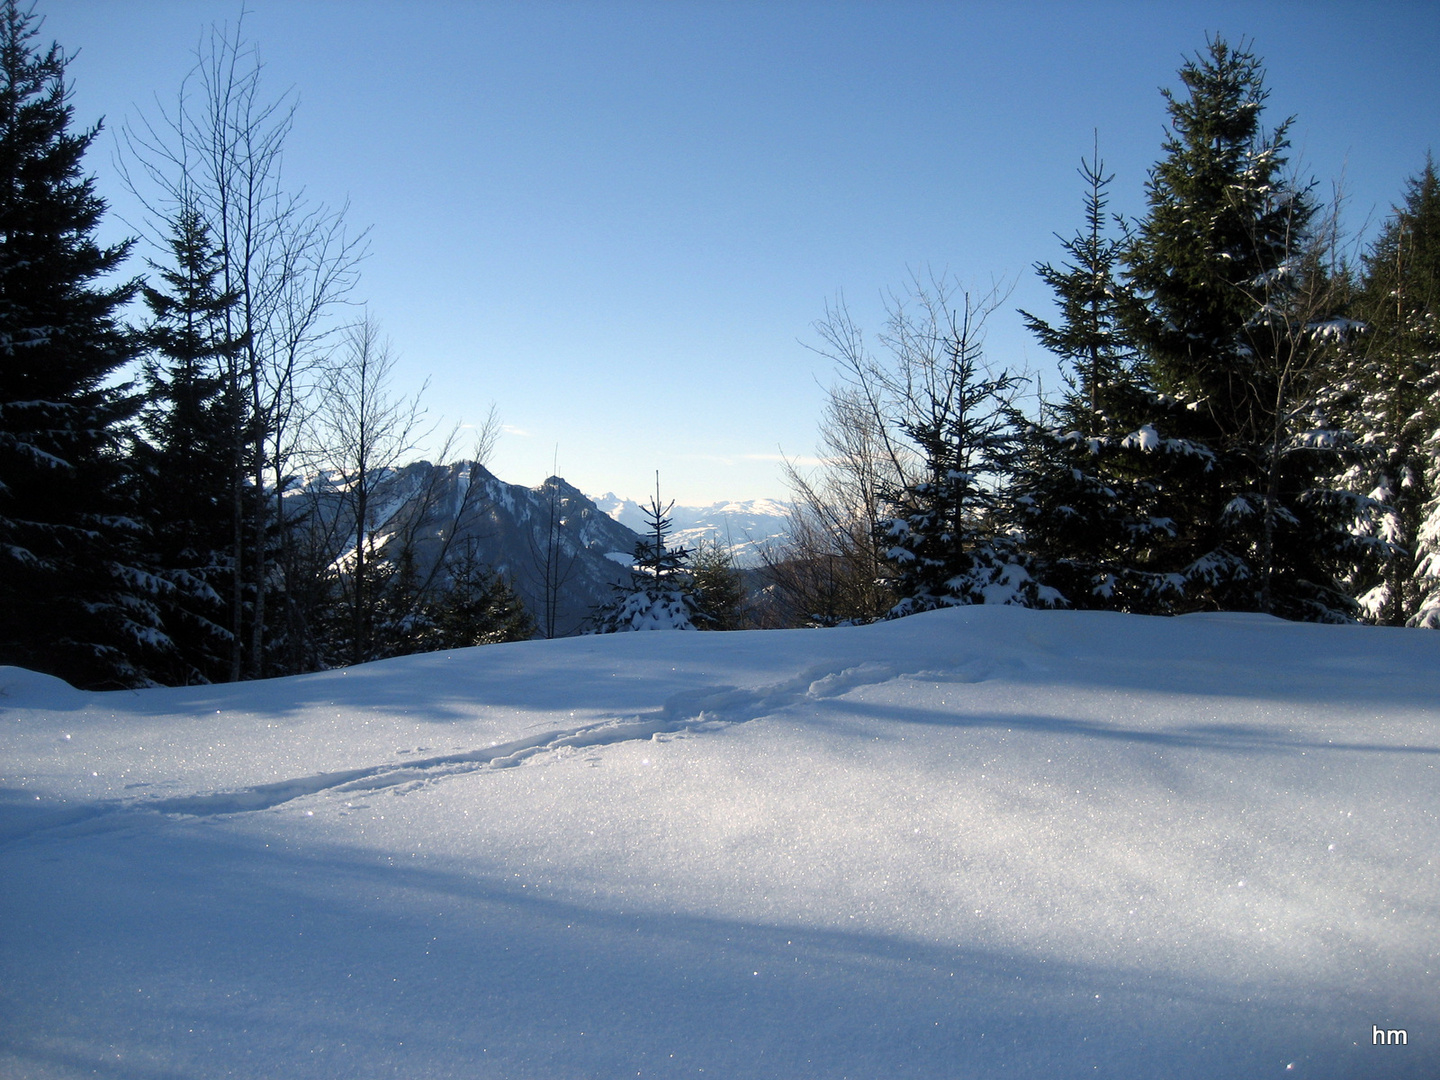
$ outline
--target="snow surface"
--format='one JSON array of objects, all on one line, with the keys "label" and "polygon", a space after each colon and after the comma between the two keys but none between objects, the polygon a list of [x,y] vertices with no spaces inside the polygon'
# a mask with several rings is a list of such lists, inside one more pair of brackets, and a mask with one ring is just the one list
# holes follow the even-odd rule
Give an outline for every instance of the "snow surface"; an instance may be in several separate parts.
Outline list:
[{"label": "snow surface", "polygon": [[[1157,618],[968,607],[861,628],[783,632],[622,635],[492,646],[247,685],[91,694],[16,668],[0,669],[0,1069],[6,1078],[415,1077],[1436,1077],[1440,1052],[1440,634],[1291,624],[1256,616]],[[1407,1031],[1406,1046],[1374,1046],[1374,1026]]]}]

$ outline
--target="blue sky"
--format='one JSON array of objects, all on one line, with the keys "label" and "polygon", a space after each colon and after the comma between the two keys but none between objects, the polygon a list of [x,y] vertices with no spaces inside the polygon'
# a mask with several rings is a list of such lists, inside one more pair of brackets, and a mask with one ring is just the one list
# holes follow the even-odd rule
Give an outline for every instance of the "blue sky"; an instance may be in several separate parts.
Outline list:
[{"label": "blue sky", "polygon": [[[1048,311],[1049,297],[1032,273],[1079,224],[1081,191],[1075,169],[1098,129],[1101,153],[1115,177],[1111,209],[1141,214],[1145,173],[1158,156],[1165,117],[1160,91],[1211,33],[1252,40],[1268,71],[1270,124],[1294,113],[1292,158],[1328,192],[1338,182],[1348,196],[1342,218],[1356,243],[1380,221],[1440,138],[1440,22],[1429,3],[474,3],[455,0],[249,0],[245,35],[257,45],[274,95],[293,88],[300,101],[286,171],[315,198],[349,205],[350,222],[373,229],[358,300],[365,301],[399,352],[401,389],[417,390],[428,377],[431,416],[474,423],[495,403],[507,430],[490,462],[502,479],[535,485],[553,468],[588,492],[644,497],[658,468],[666,496],[688,503],[785,495],[776,457],[811,455],[829,366],[808,348],[826,304],[841,294],[868,330],[880,326],[880,296],[915,273],[944,272],[979,292],[1005,282],[1014,292],[988,324],[991,361],[1056,376],[1013,310]],[[207,24],[236,20],[239,0],[38,0],[47,35],[78,54],[69,67],[78,121],[108,126],[87,163],[115,211],[114,236],[134,211],[115,174],[113,133],[175,95]]]}]

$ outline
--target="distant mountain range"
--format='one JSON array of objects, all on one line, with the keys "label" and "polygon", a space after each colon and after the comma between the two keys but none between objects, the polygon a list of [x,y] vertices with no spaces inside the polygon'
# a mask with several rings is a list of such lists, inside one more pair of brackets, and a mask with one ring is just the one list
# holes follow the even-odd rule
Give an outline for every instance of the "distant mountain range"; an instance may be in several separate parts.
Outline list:
[{"label": "distant mountain range", "polygon": [[[761,564],[760,552],[766,545],[783,539],[788,533],[790,507],[787,503],[766,499],[714,503],[707,506],[675,506],[669,513],[672,523],[670,538],[675,544],[694,548],[699,542],[718,543],[729,549],[739,567],[751,568]],[[593,504],[610,517],[636,533],[643,534],[648,531],[643,504],[607,493],[592,499]]]},{"label": "distant mountain range", "polygon": [[[614,584],[625,580],[639,536],[596,507],[581,491],[556,476],[533,488],[502,482],[480,464],[470,462],[436,465],[423,461],[380,473],[371,498],[370,527],[381,555],[394,560],[408,543],[423,581],[442,556],[471,549],[480,563],[489,564],[506,577],[545,632],[548,614],[553,616],[553,635],[565,636],[579,631],[595,606],[612,598]],[[346,520],[348,504],[340,477],[321,474],[290,496],[314,498],[322,520],[338,538],[348,535],[353,549],[353,518]],[[334,549],[336,563],[343,565],[353,555],[339,542]]]},{"label": "distant mountain range", "polygon": [[[369,528],[380,554],[393,560],[408,545],[422,580],[442,557],[469,550],[506,577],[545,631],[552,618],[554,636],[565,636],[581,630],[594,607],[611,599],[614,584],[624,582],[645,522],[640,504],[608,493],[595,501],[561,478],[553,476],[536,488],[506,483],[473,461],[439,465],[422,461],[379,474],[370,499]],[[757,566],[759,546],[783,536],[789,507],[769,499],[673,508],[671,542],[693,547],[701,540],[719,542],[730,549],[741,567]],[[348,535],[353,548],[353,518],[348,520],[347,485],[336,475],[320,474],[287,497],[313,499],[323,530],[336,539],[329,551],[341,566],[354,556],[341,539]]]}]

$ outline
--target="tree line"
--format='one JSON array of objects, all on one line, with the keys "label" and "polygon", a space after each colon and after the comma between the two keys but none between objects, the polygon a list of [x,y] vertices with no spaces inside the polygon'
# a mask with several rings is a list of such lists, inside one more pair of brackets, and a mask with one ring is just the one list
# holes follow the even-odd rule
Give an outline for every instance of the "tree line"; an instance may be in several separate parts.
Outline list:
[{"label": "tree line", "polygon": [[[750,596],[719,546],[693,554],[666,546],[667,509],[656,495],[631,579],[593,619],[595,628],[837,625],[977,602],[1157,613],[1236,609],[1320,621],[1440,627],[1440,330],[1437,321],[1437,177],[1428,159],[1369,249],[1351,266],[1339,249],[1337,214],[1286,169],[1287,122],[1263,128],[1264,70],[1251,51],[1216,38],[1180,71],[1181,90],[1165,95],[1171,125],[1136,221],[1106,214],[1110,182],[1098,153],[1082,165],[1083,216],[1058,265],[1038,265],[1058,311],[1024,318],[1067,375],[1063,394],[1022,409],[1026,378],[987,362],[983,324],[1004,298],[966,295],[946,280],[911,282],[873,339],[836,303],[818,324],[822,350],[840,370],[822,425],[823,469],[790,473],[797,501],[789,543],[771,553],[759,597]],[[40,19],[13,0],[0,2],[0,660],[94,687],[211,682],[289,674],[409,652],[553,634],[553,603],[566,575],[551,528],[541,626],[459,530],[479,485],[442,500],[437,469],[400,516],[376,516],[383,486],[428,431],[419,398],[393,392],[394,355],[375,323],[352,303],[366,241],[344,214],[288,187],[281,168],[294,102],[264,96],[258,61],[236,30],[212,30],[173,106],[121,133],[127,183],[144,202],[153,250],[148,276],[120,277],[136,241],[102,246],[95,237],[106,206],[82,164],[100,129],[74,130],[62,49],[40,44]],[[481,462],[496,429],[492,417],[468,455]]]},{"label": "tree line", "polygon": [[1055,313],[1021,315],[1066,376],[1063,392],[1022,410],[1023,375],[989,364],[983,349],[983,324],[1004,297],[964,295],[950,280],[917,280],[889,301],[885,329],[870,337],[838,302],[817,325],[821,350],[839,370],[821,426],[823,468],[789,471],[796,504],[791,541],[770,558],[771,588],[794,617],[816,626],[891,617],[952,605],[995,603],[1162,614],[1225,610],[1266,613],[1297,620],[1440,628],[1440,195],[1433,160],[1427,159],[1369,248],[1353,262],[1341,251],[1337,211],[1287,168],[1289,119],[1266,130],[1264,68],[1249,47],[1216,38],[1180,69],[1180,89],[1163,93],[1169,130],[1145,184],[1146,212],[1136,220],[1106,213],[1111,181],[1097,152],[1081,166],[1083,214],[1059,261],[1035,267],[1054,295]]}]

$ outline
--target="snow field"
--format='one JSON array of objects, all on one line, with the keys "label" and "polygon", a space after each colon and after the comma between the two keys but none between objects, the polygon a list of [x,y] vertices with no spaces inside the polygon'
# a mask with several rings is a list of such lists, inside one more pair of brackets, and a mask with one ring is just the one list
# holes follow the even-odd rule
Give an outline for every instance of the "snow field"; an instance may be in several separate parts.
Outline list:
[{"label": "snow field", "polygon": [[[239,687],[85,695],[28,673],[0,672],[0,881],[0,1074],[19,1077],[402,1076],[1045,1076],[1432,1076],[1440,1018],[1440,696],[1440,639],[1422,633],[1300,626],[1243,616],[1160,619],[970,608],[845,631],[637,635],[472,649]],[[1372,1024],[1408,1029],[1407,1047],[1373,1047]]]}]

